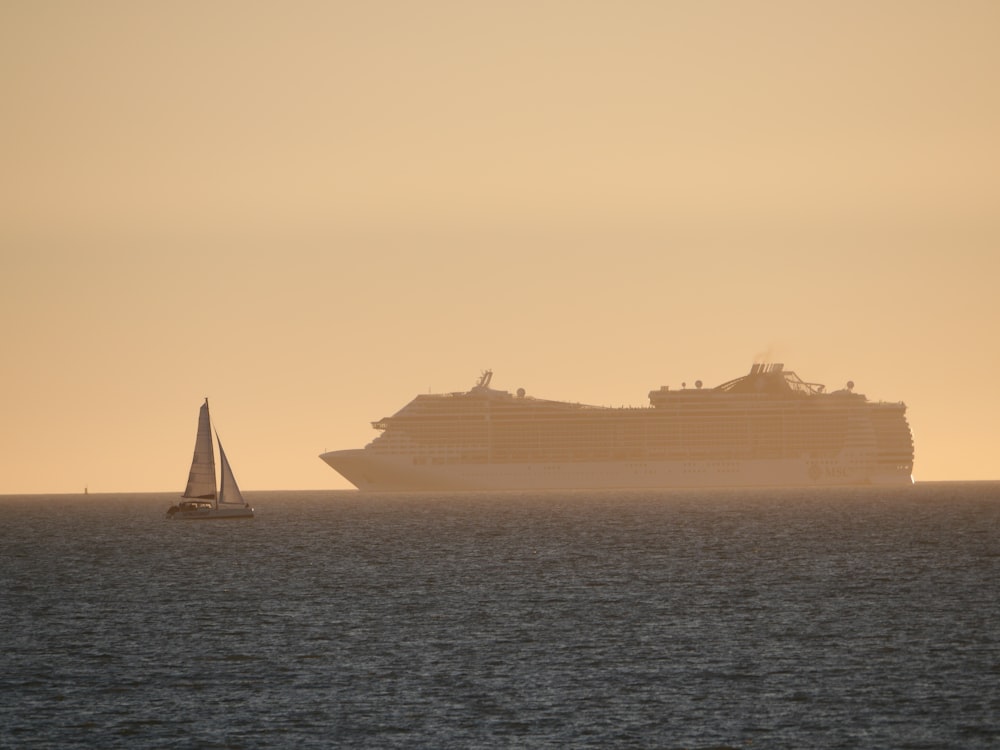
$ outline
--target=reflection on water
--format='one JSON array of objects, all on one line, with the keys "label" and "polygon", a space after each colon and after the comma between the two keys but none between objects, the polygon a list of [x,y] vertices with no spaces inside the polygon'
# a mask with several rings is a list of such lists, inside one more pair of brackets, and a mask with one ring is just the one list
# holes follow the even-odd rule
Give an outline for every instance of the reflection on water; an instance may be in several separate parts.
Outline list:
[{"label": "reflection on water", "polygon": [[0,747],[466,747],[475,746],[558,747],[988,747],[1000,740],[1000,483],[942,483],[895,489],[657,492],[446,494],[367,496],[351,492],[248,493],[259,517],[242,523],[178,523],[163,518],[175,495],[0,497]]}]

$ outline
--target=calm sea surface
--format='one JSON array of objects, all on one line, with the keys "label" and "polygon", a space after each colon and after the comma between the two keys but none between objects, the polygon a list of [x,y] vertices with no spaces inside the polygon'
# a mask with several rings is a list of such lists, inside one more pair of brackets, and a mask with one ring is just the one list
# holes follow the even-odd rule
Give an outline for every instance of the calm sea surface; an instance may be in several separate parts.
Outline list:
[{"label": "calm sea surface", "polygon": [[325,748],[329,747],[704,748],[971,748],[1000,746],[1000,483],[925,483],[898,489],[368,495],[351,492],[248,492],[259,514],[255,521],[198,523],[163,519],[177,495],[0,496],[0,748]]}]

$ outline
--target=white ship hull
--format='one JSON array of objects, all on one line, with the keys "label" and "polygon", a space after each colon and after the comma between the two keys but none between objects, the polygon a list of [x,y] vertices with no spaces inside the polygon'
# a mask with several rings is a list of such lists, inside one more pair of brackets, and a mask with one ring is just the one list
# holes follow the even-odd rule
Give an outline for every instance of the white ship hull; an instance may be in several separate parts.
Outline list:
[{"label": "white ship hull", "polygon": [[851,456],[822,460],[800,459],[716,460],[696,461],[628,461],[417,464],[410,455],[379,455],[368,449],[330,451],[319,457],[360,490],[373,492],[486,490],[574,489],[644,489],[774,486],[908,485],[912,483],[912,476],[905,470],[891,471]]}]

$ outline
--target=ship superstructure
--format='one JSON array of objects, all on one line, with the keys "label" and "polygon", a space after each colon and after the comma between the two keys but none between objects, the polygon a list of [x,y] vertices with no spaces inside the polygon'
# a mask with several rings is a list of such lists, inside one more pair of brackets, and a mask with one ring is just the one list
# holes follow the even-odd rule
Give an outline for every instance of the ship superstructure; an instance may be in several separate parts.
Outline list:
[{"label": "ship superstructure", "polygon": [[830,393],[821,384],[806,382],[780,364],[757,364],[745,375],[713,388],[660,388],[649,393],[649,407],[613,408],[541,399],[491,388],[492,372],[487,371],[468,392],[419,395],[394,415],[372,423],[382,434],[363,449],[326,452],[320,457],[362,491],[468,490],[586,488],[667,488],[674,487],[905,484],[912,483],[913,443],[903,403],[874,402],[854,391],[853,383]]}]

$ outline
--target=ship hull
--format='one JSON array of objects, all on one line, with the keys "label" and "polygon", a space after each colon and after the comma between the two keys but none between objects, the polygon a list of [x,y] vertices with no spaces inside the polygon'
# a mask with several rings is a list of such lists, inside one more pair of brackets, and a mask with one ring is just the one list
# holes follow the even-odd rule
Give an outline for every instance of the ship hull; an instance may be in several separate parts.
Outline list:
[{"label": "ship hull", "polygon": [[668,489],[672,488],[836,486],[867,485],[910,485],[913,481],[909,471],[874,466],[847,457],[817,461],[805,458],[738,460],[549,462],[454,464],[415,464],[411,456],[379,456],[369,449],[330,451],[319,457],[362,491],[376,492],[589,489]]},{"label": "ship hull", "polygon": [[754,365],[748,374],[711,389],[662,387],[649,393],[650,407],[613,408],[536,398],[518,388],[516,395],[489,387],[493,373],[487,370],[471,391],[419,395],[393,415],[371,423],[381,434],[364,448],[324,453],[319,457],[358,488],[367,491],[429,491],[617,489],[898,485],[912,484],[913,444],[903,402],[871,402],[848,382],[845,388],[827,394],[822,384],[806,382],[780,364]]}]

